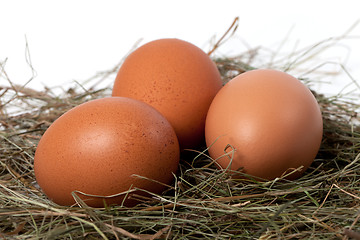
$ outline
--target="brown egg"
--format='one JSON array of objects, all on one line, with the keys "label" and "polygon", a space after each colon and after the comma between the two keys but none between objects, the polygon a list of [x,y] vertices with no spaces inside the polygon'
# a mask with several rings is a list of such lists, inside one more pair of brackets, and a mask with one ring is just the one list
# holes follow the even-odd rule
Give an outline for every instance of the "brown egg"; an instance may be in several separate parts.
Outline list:
[{"label": "brown egg", "polygon": [[315,158],[321,144],[323,128],[321,111],[316,100],[309,89],[297,79],[284,72],[263,69],[246,72],[234,78],[221,89],[214,99],[209,109],[206,121],[206,140],[210,156],[217,161],[222,168],[226,169],[230,165],[231,170],[241,170],[247,174],[260,178],[270,180],[303,166],[302,170],[288,176],[289,179],[298,178],[309,167]]},{"label": "brown egg", "polygon": [[113,88],[112,96],[121,96],[134,98],[145,102],[151,105],[164,115],[173,126],[178,137],[181,148],[194,148],[204,141],[204,133],[206,114],[213,98],[222,86],[222,82],[218,69],[209,56],[196,46],[188,42],[177,39],[160,39],[148,43],[138,48],[128,56],[122,65],[117,75]]},{"label": "brown egg", "polygon": [[[47,130],[41,138],[35,153],[34,168],[37,182],[47,196],[56,203],[62,205],[71,205],[75,203],[72,192],[76,191],[77,195],[83,199],[88,205],[95,207],[104,207],[104,200],[108,204],[122,204],[125,195],[104,198],[96,196],[108,196],[118,194],[133,189],[138,188],[157,193],[161,193],[165,187],[150,180],[143,180],[133,175],[138,175],[167,184],[171,184],[174,174],[177,170],[180,152],[176,135],[170,123],[156,110],[150,106],[140,101],[121,97],[113,97],[89,101],[70,110],[57,119]],[[131,199],[127,198],[124,203],[129,206],[136,204]],[[77,193],[78,191],[86,194]]]}]

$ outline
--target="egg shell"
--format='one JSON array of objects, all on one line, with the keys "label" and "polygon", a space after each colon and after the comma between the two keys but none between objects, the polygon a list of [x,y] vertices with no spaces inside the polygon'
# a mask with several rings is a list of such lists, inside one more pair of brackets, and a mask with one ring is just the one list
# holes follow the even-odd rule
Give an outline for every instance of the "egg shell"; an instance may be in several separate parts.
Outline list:
[{"label": "egg shell", "polygon": [[[34,169],[37,182],[46,195],[57,204],[64,205],[71,205],[75,203],[72,192],[79,191],[87,194],[75,193],[89,205],[95,207],[103,207],[105,201],[107,205],[116,204],[122,204],[125,195],[104,198],[99,196],[108,196],[118,194],[135,188],[139,188],[156,193],[160,193],[165,189],[163,185],[135,177],[134,174],[158,181],[167,184],[171,184],[174,174],[177,170],[180,152],[176,135],[170,123],[156,110],[150,106],[138,100],[120,97],[111,97],[86,102],[70,110],[57,119],[46,131],[42,137],[37,147],[34,162]],[[137,203],[129,197],[124,201],[124,205],[131,206]],[[138,190],[137,194],[144,194]],[[98,195],[93,197],[86,195]]]},{"label": "egg shell", "polygon": [[315,158],[321,144],[323,129],[322,116],[318,103],[309,89],[297,79],[290,75],[280,71],[264,69],[250,71],[239,75],[226,84],[215,97],[209,109],[206,121],[206,140],[210,156],[215,159],[222,168],[226,169],[231,161],[230,170],[240,170],[247,174],[263,179],[270,180],[303,166],[302,170],[290,175],[288,179],[298,178],[311,164]]},{"label": "egg shell", "polygon": [[196,46],[188,42],[177,39],[160,39],[145,44],[137,49],[128,56],[120,68],[115,81],[112,94],[114,96],[120,96],[129,97],[143,101],[151,105],[163,114],[173,126],[177,135],[181,148],[194,148],[204,142],[204,133],[206,114],[213,98],[222,86],[222,81],[218,69],[214,63],[206,53]]}]

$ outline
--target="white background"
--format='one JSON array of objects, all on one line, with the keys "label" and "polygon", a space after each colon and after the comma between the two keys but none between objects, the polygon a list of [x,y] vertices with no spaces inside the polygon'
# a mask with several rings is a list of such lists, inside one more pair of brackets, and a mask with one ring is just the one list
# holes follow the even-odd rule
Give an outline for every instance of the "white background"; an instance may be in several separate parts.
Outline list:
[{"label": "white background", "polygon": [[[210,48],[212,43],[224,33],[236,17],[240,18],[239,25],[235,35],[215,52],[215,56],[234,56],[258,47],[262,48],[257,57],[260,67],[266,67],[265,63],[312,46],[322,40],[341,36],[360,19],[359,8],[356,0],[329,1],[319,0],[287,0],[217,1],[207,0],[157,1],[141,0],[123,1],[108,0],[98,1],[84,0],[72,1],[66,0],[60,1],[40,0],[28,1],[22,0],[0,1],[0,59],[1,67],[0,85],[8,84],[3,71],[4,68],[12,83],[24,84],[31,78],[32,72],[26,61],[26,44],[27,42],[32,64],[37,76],[27,85],[39,89],[48,86],[66,85],[75,81],[82,82],[98,72],[110,69],[120,62],[138,40],[142,39],[140,45],[157,38],[174,37],[189,41],[207,52]],[[357,86],[353,82],[360,79],[360,23],[340,42],[326,41],[333,44],[322,53],[313,57],[293,72],[297,77],[315,67],[324,76],[314,75],[314,79],[323,83],[315,87],[323,92],[336,94],[344,86],[348,84],[347,91],[357,90]],[[341,63],[351,75],[350,76],[341,71]],[[327,71],[340,73],[336,75],[325,76]],[[272,67],[280,67],[282,63]],[[286,58],[280,61],[286,62]]]}]

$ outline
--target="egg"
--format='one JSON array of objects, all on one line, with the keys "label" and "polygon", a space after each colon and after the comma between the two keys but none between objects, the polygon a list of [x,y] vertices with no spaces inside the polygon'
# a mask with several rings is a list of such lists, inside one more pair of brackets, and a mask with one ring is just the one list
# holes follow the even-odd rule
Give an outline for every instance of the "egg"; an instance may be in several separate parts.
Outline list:
[{"label": "egg", "polygon": [[206,121],[205,133],[209,154],[218,164],[219,168],[241,171],[258,179],[271,180],[285,175],[289,179],[299,178],[311,164],[316,156],[321,144],[323,130],[322,115],[317,101],[309,89],[295,77],[280,71],[267,69],[251,70],[239,75],[227,83],[218,93],[210,106]]},{"label": "egg", "polygon": [[194,148],[205,142],[204,140],[205,122],[207,112],[212,100],[216,94],[222,87],[222,79],[216,66],[209,56],[198,47],[188,42],[177,39],[158,39],[145,44],[134,51],[126,58],[119,70],[114,83],[112,95],[134,98],[146,102],[158,110],[161,114],[167,118],[175,130],[180,144],[181,149],[188,148]]},{"label": "egg", "polygon": [[[174,174],[177,170],[180,152],[177,138],[175,132],[169,122],[154,108],[140,101],[122,97],[110,97],[90,101],[79,105],[60,116],[44,133],[36,149],[34,160],[34,169],[37,182],[43,191],[51,200],[60,205],[71,205],[75,203],[72,193],[79,197],[91,207],[103,207],[104,205],[119,204],[123,203],[127,206],[134,206],[137,202],[131,199],[132,194],[141,194],[145,193],[136,189],[141,189],[155,193],[161,193],[165,188],[162,184],[171,184]],[[128,191],[129,194],[120,194]]]}]

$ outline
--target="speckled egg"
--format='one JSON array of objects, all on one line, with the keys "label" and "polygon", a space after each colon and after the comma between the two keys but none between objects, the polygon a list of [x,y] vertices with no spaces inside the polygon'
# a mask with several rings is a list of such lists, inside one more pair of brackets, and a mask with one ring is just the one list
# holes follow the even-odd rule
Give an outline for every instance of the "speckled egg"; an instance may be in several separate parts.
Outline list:
[{"label": "speckled egg", "polygon": [[299,177],[311,164],[316,156],[321,144],[323,130],[322,115],[317,101],[309,89],[297,79],[290,75],[280,71],[264,69],[250,71],[239,75],[226,84],[218,93],[210,106],[206,121],[206,140],[210,156],[219,163],[219,167],[226,169],[239,170],[256,178],[268,180],[283,176],[292,179]]},{"label": "speckled egg", "polygon": [[[160,194],[166,187],[153,181],[169,184],[173,181],[173,175],[177,170],[180,152],[177,138],[175,132],[169,122],[154,108],[140,101],[122,97],[111,97],[86,102],[70,110],[57,119],[46,131],[42,137],[37,147],[34,162],[34,169],[37,182],[46,195],[57,204],[64,205],[71,205],[75,203],[72,193],[78,196],[90,206],[97,207],[113,204],[124,204],[130,206],[138,203],[131,198],[133,193],[140,194],[145,193],[135,189],[141,189]],[[128,191],[131,193],[126,195],[121,193]],[[149,179],[140,178],[134,175],[142,176]]]},{"label": "speckled egg", "polygon": [[221,78],[218,70],[216,66],[209,56],[198,47],[188,42],[177,39],[160,39],[145,44],[134,51],[127,57],[118,72],[113,88],[112,96],[120,96],[129,97],[143,101],[151,105],[164,115],[174,128],[179,140],[180,148],[194,148],[204,142],[204,133],[206,114],[213,98],[222,86]]}]

